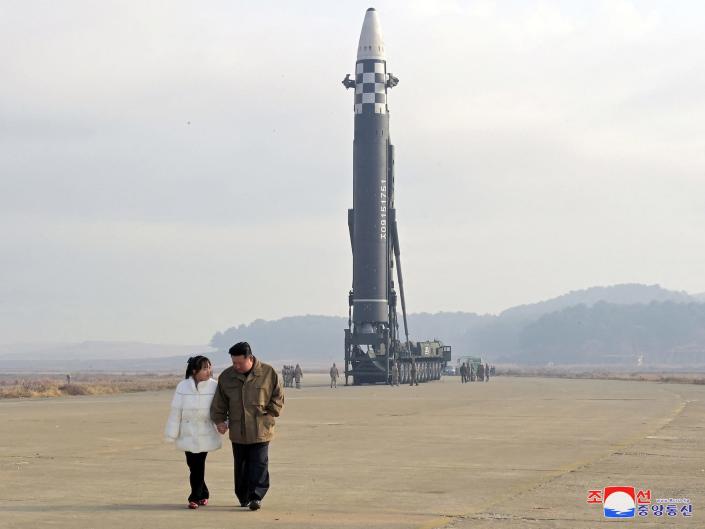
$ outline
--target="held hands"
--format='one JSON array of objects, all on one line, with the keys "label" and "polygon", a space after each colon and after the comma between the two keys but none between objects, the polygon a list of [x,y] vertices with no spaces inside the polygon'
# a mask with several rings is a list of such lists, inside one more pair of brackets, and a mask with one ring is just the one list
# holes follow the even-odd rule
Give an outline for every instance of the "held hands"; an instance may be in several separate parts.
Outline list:
[{"label": "held hands", "polygon": [[217,424],[216,425],[217,430],[220,434],[224,434],[226,433],[228,429],[228,425],[224,422],[222,422]]}]

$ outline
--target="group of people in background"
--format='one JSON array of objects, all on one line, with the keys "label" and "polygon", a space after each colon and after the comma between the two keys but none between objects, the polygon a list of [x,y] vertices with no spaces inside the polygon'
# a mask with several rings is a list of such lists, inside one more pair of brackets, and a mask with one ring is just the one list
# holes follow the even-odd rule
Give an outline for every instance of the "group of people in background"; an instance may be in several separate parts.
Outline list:
[{"label": "group of people in background", "polygon": [[294,365],[296,366],[288,365],[284,365],[282,369],[282,378],[284,383],[284,387],[294,387],[294,382],[296,386],[296,390],[301,388],[301,381],[303,377],[303,372],[299,364]]},{"label": "group of people in background", "polygon": [[461,383],[480,381],[488,382],[491,376],[494,376],[495,370],[495,366],[489,366],[487,363],[483,364],[481,363],[477,364],[464,362],[460,367]]}]

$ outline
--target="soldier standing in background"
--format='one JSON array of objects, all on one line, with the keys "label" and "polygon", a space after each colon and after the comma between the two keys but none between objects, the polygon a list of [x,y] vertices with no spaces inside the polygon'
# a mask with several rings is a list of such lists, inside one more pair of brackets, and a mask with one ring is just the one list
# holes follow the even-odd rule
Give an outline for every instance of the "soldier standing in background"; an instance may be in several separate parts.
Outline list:
[{"label": "soldier standing in background", "polygon": [[399,368],[397,363],[396,361],[392,363],[391,372],[391,385],[394,386],[399,386]]},{"label": "soldier standing in background", "polygon": [[303,376],[303,373],[301,368],[299,364],[296,364],[293,375],[296,383],[296,388],[299,389],[301,388],[301,380]]},{"label": "soldier standing in background", "polygon": [[490,377],[490,368],[488,364],[486,362],[485,367],[485,381],[488,382]]},{"label": "soldier standing in background", "polygon": [[481,362],[478,366],[477,371],[477,377],[478,381],[483,382],[484,380],[484,366]]},{"label": "soldier standing in background", "polygon": [[418,386],[417,377],[417,367],[414,359],[412,358],[411,362],[410,373],[410,386],[414,385]]},{"label": "soldier standing in background", "polygon": [[466,363],[463,363],[460,367],[461,383],[466,383],[468,379],[467,372],[467,367]]},{"label": "soldier standing in background", "polygon": [[334,362],[330,370],[330,374],[331,380],[330,387],[333,388],[337,388],[337,379],[338,379],[340,375],[335,363]]}]

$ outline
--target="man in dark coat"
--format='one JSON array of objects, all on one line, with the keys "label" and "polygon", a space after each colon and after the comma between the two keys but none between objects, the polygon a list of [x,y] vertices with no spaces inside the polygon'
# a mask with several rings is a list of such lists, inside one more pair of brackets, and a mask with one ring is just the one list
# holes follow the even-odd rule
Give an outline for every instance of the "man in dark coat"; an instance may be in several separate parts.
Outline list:
[{"label": "man in dark coat", "polygon": [[269,365],[261,362],[253,356],[250,346],[247,342],[238,342],[229,351],[233,365],[224,370],[218,379],[218,385],[211,406],[211,418],[222,435],[229,429],[234,459],[234,477],[235,493],[241,506],[254,510],[258,510],[269,487],[268,456],[268,446],[274,435],[275,417],[279,416],[284,404],[284,394],[276,371]]}]

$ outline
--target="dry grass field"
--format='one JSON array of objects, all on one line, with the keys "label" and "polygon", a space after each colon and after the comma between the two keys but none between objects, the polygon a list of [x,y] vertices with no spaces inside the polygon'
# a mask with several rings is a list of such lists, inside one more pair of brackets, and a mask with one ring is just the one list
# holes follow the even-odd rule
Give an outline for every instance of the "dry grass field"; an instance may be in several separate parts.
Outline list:
[{"label": "dry grass field", "polygon": [[71,383],[67,383],[66,375],[42,375],[30,374],[8,375],[0,375],[0,399],[7,398],[32,398],[89,395],[99,395],[148,391],[155,391],[174,388],[180,378],[176,375],[152,375],[148,374],[132,375],[106,374],[77,374],[71,376]]},{"label": "dry grass field", "polygon": [[[175,374],[147,374],[80,373],[71,375],[71,384],[67,383],[66,376],[57,374],[0,374],[0,399],[15,398],[37,398],[84,395],[100,395],[164,390],[174,388],[181,377]],[[614,380],[691,384],[705,385],[705,373],[686,373],[627,372],[559,367],[551,368],[500,367],[499,376]],[[327,379],[319,369],[306,372],[313,376],[314,385],[326,385]]]},{"label": "dry grass field", "polygon": [[590,379],[636,381],[670,383],[693,384],[705,385],[705,372],[689,372],[685,370],[675,371],[628,371],[624,369],[618,370],[612,368],[568,367],[558,366],[550,368],[546,367],[533,368],[524,366],[504,366],[499,369],[499,376],[531,377],[543,377],[577,379]]}]

